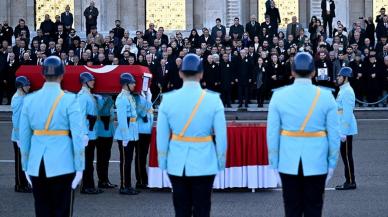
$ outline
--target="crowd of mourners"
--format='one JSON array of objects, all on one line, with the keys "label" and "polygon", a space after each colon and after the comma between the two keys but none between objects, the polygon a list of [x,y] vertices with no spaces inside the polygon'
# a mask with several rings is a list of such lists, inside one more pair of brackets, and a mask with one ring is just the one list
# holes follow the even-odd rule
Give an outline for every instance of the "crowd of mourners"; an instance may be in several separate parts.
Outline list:
[{"label": "crowd of mourners", "polygon": [[272,90],[293,83],[291,71],[294,56],[298,52],[310,52],[315,59],[316,73],[313,82],[336,92],[336,78],[340,69],[345,66],[353,68],[353,76],[350,82],[355,91],[357,99],[371,106],[386,106],[386,101],[374,104],[386,95],[388,88],[388,17],[383,7],[375,19],[361,17],[350,27],[346,27],[339,21],[331,28],[326,28],[319,17],[313,16],[307,27],[300,24],[295,16],[284,31],[278,28],[281,20],[279,11],[273,0],[268,3],[264,23],[259,23],[253,14],[246,25],[242,25],[238,17],[234,18],[234,24],[227,29],[218,17],[213,28],[192,29],[186,37],[179,30],[168,36],[162,27],[156,28],[152,22],[145,31],[138,30],[133,37],[121,25],[120,19],[115,21],[115,27],[105,36],[98,32],[97,27],[98,10],[92,5],[84,10],[86,20],[86,37],[78,35],[73,27],[73,17],[69,7],[52,21],[47,14],[44,21],[37,28],[35,37],[30,38],[30,30],[22,18],[14,29],[5,20],[0,26],[0,103],[9,103],[15,90],[15,73],[20,65],[42,65],[44,59],[53,55],[59,56],[65,65],[94,65],[98,66],[111,65],[142,65],[148,67],[153,76],[151,88],[154,100],[160,92],[165,92],[180,88],[183,84],[178,72],[184,56],[189,53],[196,53],[203,60],[204,72],[201,83],[203,87],[220,93],[225,106],[230,108],[232,103],[238,103],[240,107],[246,107],[255,101],[260,108],[271,96]]}]

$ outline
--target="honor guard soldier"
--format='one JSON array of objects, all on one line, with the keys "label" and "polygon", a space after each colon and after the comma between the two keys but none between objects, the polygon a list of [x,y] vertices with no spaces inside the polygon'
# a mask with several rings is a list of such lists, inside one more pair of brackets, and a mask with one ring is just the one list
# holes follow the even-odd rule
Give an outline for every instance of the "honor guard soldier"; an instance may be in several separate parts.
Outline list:
[{"label": "honor guard soldier", "polygon": [[98,116],[98,110],[96,98],[92,94],[90,90],[94,88],[95,82],[95,77],[91,73],[87,72],[80,73],[80,83],[83,85],[77,96],[82,116],[82,119],[86,128],[87,133],[89,140],[88,144],[85,149],[85,168],[81,185],[81,193],[86,194],[98,194],[104,191],[95,187],[94,178],[94,168],[93,164],[95,152],[97,137],[97,126],[96,124]]},{"label": "honor guard soldier", "polygon": [[338,80],[337,84],[341,87],[337,97],[338,111],[340,123],[341,146],[340,147],[341,154],[345,169],[345,176],[346,180],[344,184],[336,186],[336,190],[345,190],[356,189],[356,185],[354,171],[354,167],[352,151],[352,147],[353,135],[356,135],[358,133],[357,124],[353,111],[355,107],[355,93],[350,85],[349,80],[352,76],[352,69],[348,67],[345,67],[340,70],[337,80]]},{"label": "honor guard soldier", "polygon": [[200,58],[194,54],[189,54],[184,57],[179,74],[184,82],[183,87],[177,90],[164,95],[159,110],[157,124],[157,141],[158,159],[159,167],[163,170],[167,170],[173,189],[173,201],[176,217],[198,216],[205,217],[210,217],[212,188],[216,173],[225,169],[227,144],[226,131],[226,123],[223,104],[218,94],[202,89],[199,83],[203,75],[203,67]]},{"label": "honor guard soldier", "polygon": [[139,138],[136,108],[136,103],[133,95],[132,95],[135,89],[136,82],[133,76],[129,73],[123,73],[120,77],[120,83],[122,86],[122,92],[118,95],[115,103],[117,111],[117,116],[118,124],[117,128],[115,132],[114,139],[118,141],[119,146],[120,158],[120,169],[121,183],[119,193],[129,195],[136,195],[140,193],[136,189],[132,188],[131,181],[131,168],[133,156],[133,152],[137,142],[138,142]]},{"label": "honor guard soldier", "polygon": [[296,78],[294,84],[280,89],[274,92],[269,107],[267,137],[270,164],[275,171],[279,186],[283,186],[283,194],[285,213],[285,217],[300,217],[304,216],[315,217],[320,217],[322,214],[323,200],[325,185],[332,176],[337,163],[339,148],[339,124],[337,112],[337,106],[334,98],[330,91],[323,90],[319,87],[313,85],[311,81],[315,73],[314,65],[312,56],[306,52],[296,54],[293,66],[292,75]]},{"label": "honor guard soldier", "polygon": [[46,81],[40,90],[25,97],[21,114],[19,135],[21,145],[22,165],[23,169],[26,173],[26,177],[32,186],[35,203],[35,212],[37,217],[49,217],[54,216],[59,217],[72,216],[74,193],[73,189],[75,189],[82,178],[82,173],[85,166],[85,145],[88,141],[81,121],[81,114],[78,102],[74,94],[66,93],[61,89],[60,84],[63,78],[64,71],[64,67],[58,56],[50,56],[43,62],[43,74]]},{"label": "honor guard soldier", "polygon": [[150,96],[148,100],[143,95],[139,94],[135,94],[134,96],[136,103],[136,109],[138,118],[137,118],[139,133],[139,140],[135,148],[135,166],[136,178],[137,182],[135,187],[143,189],[148,186],[148,178],[146,166],[146,162],[150,143],[154,117],[153,113],[153,109],[151,100]]},{"label": "honor guard soldier", "polygon": [[114,118],[115,118],[113,106],[114,106],[114,102],[111,96],[107,95],[101,96],[96,94],[98,105],[98,113],[99,117],[97,123],[97,134],[98,138],[96,143],[97,153],[97,174],[99,179],[98,186],[100,188],[114,188],[118,186],[110,183],[108,176],[109,165],[109,161],[111,156],[111,150],[113,142],[114,128]]},{"label": "honor guard soldier", "polygon": [[33,192],[31,188],[22,169],[21,160],[20,150],[19,131],[19,122],[23,104],[24,97],[28,94],[30,87],[30,82],[26,76],[20,76],[15,79],[15,84],[17,91],[12,98],[11,102],[12,116],[12,122],[13,126],[11,138],[14,147],[15,161],[15,189],[14,187],[15,192],[29,193]]}]

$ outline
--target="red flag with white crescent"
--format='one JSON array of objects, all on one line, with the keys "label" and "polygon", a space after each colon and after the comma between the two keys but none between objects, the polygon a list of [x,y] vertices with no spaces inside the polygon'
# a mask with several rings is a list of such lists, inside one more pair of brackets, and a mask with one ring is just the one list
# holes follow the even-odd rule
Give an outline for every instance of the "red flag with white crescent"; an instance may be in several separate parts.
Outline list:
[{"label": "red flag with white crescent", "polygon": [[[121,90],[120,79],[120,75],[127,72],[132,74],[136,80],[136,91],[139,92],[142,90],[143,76],[153,77],[152,75],[147,67],[136,65],[131,66],[127,65],[109,65],[105,66],[65,66],[65,74],[63,80],[61,84],[62,88],[70,92],[78,92],[81,88],[81,84],[79,80],[79,75],[84,72],[90,72],[95,76],[96,80],[95,87],[92,92],[99,93],[119,93]],[[31,90],[34,91],[40,89],[43,85],[45,80],[42,74],[42,66],[27,66],[21,65],[17,71],[16,76],[26,76],[30,80],[31,84]]]}]

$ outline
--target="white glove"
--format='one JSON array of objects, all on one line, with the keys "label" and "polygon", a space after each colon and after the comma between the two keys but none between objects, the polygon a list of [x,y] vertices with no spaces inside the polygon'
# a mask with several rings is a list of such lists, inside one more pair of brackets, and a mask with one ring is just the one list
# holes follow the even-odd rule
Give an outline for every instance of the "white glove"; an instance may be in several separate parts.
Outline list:
[{"label": "white glove", "polygon": [[277,183],[278,188],[279,187],[282,187],[282,182],[280,176],[280,175],[277,169],[274,170],[274,171]]},{"label": "white glove", "polygon": [[19,148],[21,147],[21,145],[19,140],[17,140],[16,143]]},{"label": "white glove", "polygon": [[330,179],[333,177],[334,169],[330,168],[329,168],[327,176],[325,183],[327,185]]},{"label": "white glove", "polygon": [[82,138],[82,142],[85,147],[87,146],[89,141],[89,137],[86,135],[85,134]]},{"label": "white glove", "polygon": [[72,182],[72,185],[71,186],[73,190],[77,188],[78,185],[82,179],[83,175],[83,172],[79,171],[77,171],[75,177]]},{"label": "white glove", "polygon": [[123,141],[123,146],[126,147],[128,146],[129,141],[127,140],[125,141]]},{"label": "white glove", "polygon": [[345,135],[341,135],[341,142],[346,142],[347,136]]},{"label": "white glove", "polygon": [[25,176],[27,180],[31,187],[32,187],[32,183],[30,177],[27,173],[28,172],[25,172]]}]

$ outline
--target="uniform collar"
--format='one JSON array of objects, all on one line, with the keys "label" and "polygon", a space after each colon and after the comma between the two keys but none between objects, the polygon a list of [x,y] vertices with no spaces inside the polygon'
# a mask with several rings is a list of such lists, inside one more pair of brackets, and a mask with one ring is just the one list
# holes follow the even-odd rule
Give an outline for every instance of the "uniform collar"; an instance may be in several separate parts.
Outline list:
[{"label": "uniform collar", "polygon": [[186,89],[188,88],[201,89],[200,83],[197,81],[184,81],[182,88]]},{"label": "uniform collar", "polygon": [[126,94],[127,95],[131,95],[131,92],[127,90],[123,89],[122,88],[122,93]]},{"label": "uniform collar", "polygon": [[61,89],[60,83],[56,82],[45,82],[42,89]]},{"label": "uniform collar", "polygon": [[340,89],[342,89],[346,88],[350,86],[350,83],[348,82],[340,86]]},{"label": "uniform collar", "polygon": [[90,88],[86,87],[87,86],[82,86],[82,90],[89,93],[91,92]]},{"label": "uniform collar", "polygon": [[307,78],[296,78],[294,82],[294,84],[299,85],[305,85],[312,84],[312,83],[311,79]]}]

